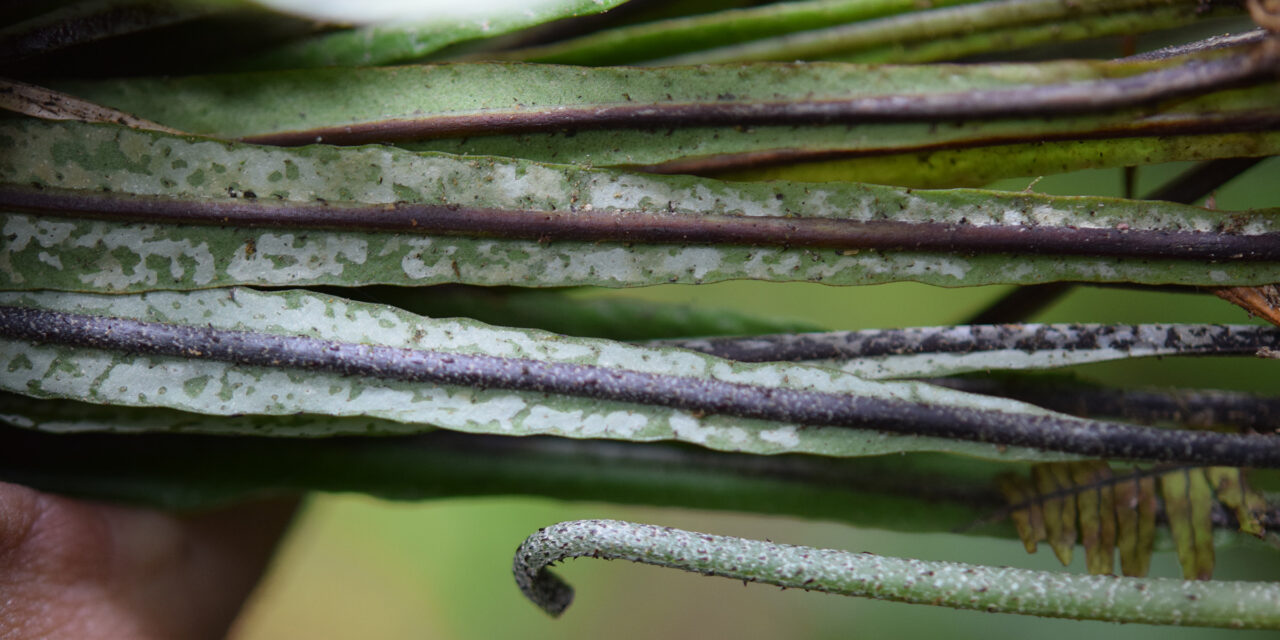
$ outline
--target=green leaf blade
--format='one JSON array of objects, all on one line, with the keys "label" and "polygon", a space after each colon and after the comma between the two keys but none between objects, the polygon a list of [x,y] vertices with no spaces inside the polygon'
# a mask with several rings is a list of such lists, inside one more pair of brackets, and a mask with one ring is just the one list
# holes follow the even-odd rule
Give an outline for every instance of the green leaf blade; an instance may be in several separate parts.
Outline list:
[{"label": "green leaf blade", "polygon": [[894,95],[910,100],[929,95],[1106,80],[1181,67],[1195,60],[1178,59],[1141,62],[1060,61],[1032,64],[943,65],[886,67],[838,64],[783,65],[766,64],[646,69],[569,67],[483,63],[386,68],[332,69],[58,84],[54,88],[188,132],[273,143],[303,144],[319,140],[344,143],[391,142],[419,151],[526,158],[546,162],[641,168],[658,172],[714,174],[754,179],[853,180],[928,187],[977,186],[999,178],[1042,175],[1068,170],[1219,157],[1259,156],[1280,153],[1280,139],[1266,118],[1280,100],[1280,88],[1270,84],[1134,109],[1052,117],[944,118],[929,122],[869,122],[860,118],[844,123],[770,124],[729,119],[716,127],[693,121],[647,127],[578,124],[571,120],[534,126],[533,121],[647,104],[660,108],[694,104],[751,106],[767,102],[842,100]]}]

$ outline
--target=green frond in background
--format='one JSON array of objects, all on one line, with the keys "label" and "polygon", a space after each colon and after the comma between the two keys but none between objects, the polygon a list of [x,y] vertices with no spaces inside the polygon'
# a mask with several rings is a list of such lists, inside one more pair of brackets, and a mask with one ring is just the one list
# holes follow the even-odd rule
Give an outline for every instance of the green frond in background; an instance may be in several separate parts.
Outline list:
[{"label": "green frond in background", "polygon": [[[1010,515],[1028,552],[1034,552],[1039,541],[1048,540],[1062,564],[1069,565],[1078,534],[1087,556],[1086,566],[1090,574],[1112,575],[1115,550],[1120,549],[1121,570],[1125,576],[1145,577],[1154,547],[1157,518],[1161,514],[1171,531],[1185,578],[1207,580],[1211,578],[1214,560],[1213,537],[1215,497],[1231,513],[1240,530],[1262,538],[1265,501],[1261,493],[1251,489],[1244,471],[1233,467],[1183,468],[1170,471],[1150,470],[1117,475],[1104,462],[1094,461],[1034,464],[1031,482],[1012,473],[999,478],[1001,491],[1010,502]],[[1159,497],[1163,496],[1163,511],[1159,510]]]}]

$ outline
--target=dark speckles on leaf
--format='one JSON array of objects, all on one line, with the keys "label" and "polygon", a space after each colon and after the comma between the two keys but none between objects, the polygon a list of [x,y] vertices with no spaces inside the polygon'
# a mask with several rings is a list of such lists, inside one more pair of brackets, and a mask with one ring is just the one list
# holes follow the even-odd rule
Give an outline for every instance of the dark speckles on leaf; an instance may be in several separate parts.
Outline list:
[{"label": "dark speckles on leaf", "polygon": [[[755,386],[710,379],[660,375],[566,363],[455,354],[330,342],[311,338],[162,325],[0,307],[0,335],[136,353],[188,356],[194,351],[214,360],[254,366],[285,367],[290,378],[304,375],[301,369],[395,380],[568,395],[791,423],[862,428],[1024,446],[1036,446],[1076,453],[1247,466],[1280,466],[1280,445],[1265,437],[1146,429],[1125,425],[991,411],[955,406],[917,404],[895,399]],[[1082,429],[1088,437],[1062,436]]]}]

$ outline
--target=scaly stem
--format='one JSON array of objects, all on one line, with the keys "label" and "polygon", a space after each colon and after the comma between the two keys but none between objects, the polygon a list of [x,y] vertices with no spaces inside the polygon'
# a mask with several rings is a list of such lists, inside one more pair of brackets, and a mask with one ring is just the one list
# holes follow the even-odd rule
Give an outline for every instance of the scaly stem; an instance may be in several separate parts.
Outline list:
[{"label": "scaly stem", "polygon": [[1147,324],[1137,325],[1067,324],[1026,324],[1022,325],[970,325],[768,335],[651,341],[652,345],[684,348],[742,362],[766,362],[850,359],[931,354],[966,354],[1012,350],[1028,354],[1056,351],[1080,352],[1116,350],[1130,357],[1150,355],[1247,355],[1264,348],[1280,348],[1280,331],[1269,327],[1254,326]]},{"label": "scaly stem", "polygon": [[518,586],[529,599],[554,617],[562,613],[572,601],[574,590],[546,568],[567,558],[586,557],[620,559],[729,578],[814,591],[955,608],[1085,620],[1215,627],[1280,629],[1280,584],[1227,581],[1194,581],[1086,576],[948,562],[924,561],[783,544],[609,520],[583,520],[552,525],[530,536],[517,550],[513,568]]},{"label": "scaly stem", "polygon": [[1044,380],[1033,376],[1022,379],[1013,377],[935,378],[926,382],[964,391],[1014,399],[1052,410],[1082,417],[1109,417],[1146,424],[1158,422],[1171,422],[1202,428],[1228,426],[1265,433],[1280,430],[1280,396],[1216,390],[1183,389],[1159,390],[1118,389],[1052,379]]}]

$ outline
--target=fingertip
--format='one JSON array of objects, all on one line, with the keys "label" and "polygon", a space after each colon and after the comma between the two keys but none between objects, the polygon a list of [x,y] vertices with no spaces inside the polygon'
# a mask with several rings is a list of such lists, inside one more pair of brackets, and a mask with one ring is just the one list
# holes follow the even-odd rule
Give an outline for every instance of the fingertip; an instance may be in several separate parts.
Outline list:
[{"label": "fingertip", "polygon": [[31,536],[42,509],[40,493],[23,486],[0,481],[0,571],[4,570],[13,560],[20,548],[24,546]]}]

